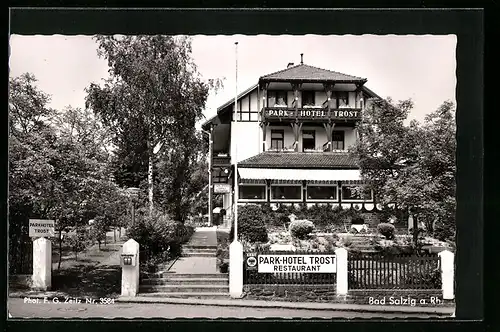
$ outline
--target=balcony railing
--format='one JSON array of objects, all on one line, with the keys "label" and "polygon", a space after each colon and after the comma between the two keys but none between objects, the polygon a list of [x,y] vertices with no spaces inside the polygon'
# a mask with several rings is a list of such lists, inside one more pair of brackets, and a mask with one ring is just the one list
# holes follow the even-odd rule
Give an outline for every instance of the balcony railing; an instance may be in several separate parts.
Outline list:
[{"label": "balcony railing", "polygon": [[218,155],[214,155],[212,161],[214,166],[217,165],[224,165],[226,166],[231,164],[231,156],[230,158],[229,154],[216,154]]},{"label": "balcony railing", "polygon": [[319,106],[313,106],[297,108],[297,109],[291,107],[279,106],[273,107],[263,107],[263,118],[270,120],[289,120],[291,121],[297,119],[301,120],[314,121],[337,120],[354,120],[356,121],[361,119],[361,115],[362,109],[360,108],[343,107],[328,110],[327,108]]},{"label": "balcony railing", "polygon": [[[327,142],[322,145],[318,146],[313,149],[304,149],[298,152],[313,153],[317,153],[330,152],[329,147],[328,142]],[[290,152],[297,152],[294,147],[293,145],[291,146],[278,149],[276,148],[270,148],[266,150],[269,152],[285,152],[283,153]],[[346,150],[337,149],[333,149],[331,152],[346,152]]]}]

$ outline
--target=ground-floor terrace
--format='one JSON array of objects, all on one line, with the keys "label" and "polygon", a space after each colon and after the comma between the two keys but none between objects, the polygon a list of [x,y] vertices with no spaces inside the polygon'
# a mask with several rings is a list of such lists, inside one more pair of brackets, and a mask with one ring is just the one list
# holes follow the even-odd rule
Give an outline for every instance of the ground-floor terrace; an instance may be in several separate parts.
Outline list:
[{"label": "ground-floor terrace", "polygon": [[[353,209],[368,216],[365,220],[369,223],[377,223],[375,215],[387,208],[378,203],[372,191],[366,189],[355,161],[352,156],[347,153],[331,152],[320,153],[276,152],[266,151],[238,163],[238,205],[246,205],[250,204],[269,205],[274,209],[282,207],[294,207],[298,209],[318,207],[330,209]],[[226,173],[227,177],[214,183],[214,194],[222,197],[222,204],[221,208],[225,210],[226,222],[230,221],[235,202],[234,167]]]}]

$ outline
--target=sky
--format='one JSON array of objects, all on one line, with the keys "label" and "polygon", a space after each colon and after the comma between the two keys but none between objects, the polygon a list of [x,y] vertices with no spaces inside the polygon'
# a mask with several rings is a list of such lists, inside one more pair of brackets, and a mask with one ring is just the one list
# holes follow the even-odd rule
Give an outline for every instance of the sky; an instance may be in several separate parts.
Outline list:
[{"label": "sky", "polygon": [[[204,113],[207,119],[216,114],[216,108],[235,97],[236,57],[235,42],[238,42],[237,56],[238,70],[237,89],[240,93],[258,82],[259,77],[286,68],[288,63],[300,64],[300,54],[304,53],[304,63],[310,65],[368,79],[366,86],[383,98],[390,97],[396,100],[413,99],[414,107],[408,118],[423,121],[425,115],[435,110],[446,100],[455,101],[456,75],[456,36],[452,35],[387,35],[383,36],[377,35],[305,35],[297,36],[285,35],[277,36],[259,35],[255,36],[235,35],[201,36],[192,36],[192,57],[203,79],[220,78],[224,83],[224,88],[209,95]],[[60,110],[68,106],[84,108],[85,88],[93,82],[98,83],[108,76],[108,63],[97,55],[97,45],[91,36],[37,35],[31,36],[11,35],[10,40],[10,78],[29,72],[35,75],[39,89],[51,95],[50,107]]]}]

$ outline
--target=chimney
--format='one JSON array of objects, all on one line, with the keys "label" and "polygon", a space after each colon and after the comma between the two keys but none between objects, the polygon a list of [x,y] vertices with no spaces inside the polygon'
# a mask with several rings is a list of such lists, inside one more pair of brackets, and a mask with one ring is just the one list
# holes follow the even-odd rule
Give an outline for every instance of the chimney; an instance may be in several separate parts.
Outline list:
[{"label": "chimney", "polygon": [[293,66],[294,64],[295,63],[290,63],[292,62],[288,63],[287,68],[289,68]]},{"label": "chimney", "polygon": [[299,54],[301,55],[301,62],[299,63],[303,64],[303,53]]}]

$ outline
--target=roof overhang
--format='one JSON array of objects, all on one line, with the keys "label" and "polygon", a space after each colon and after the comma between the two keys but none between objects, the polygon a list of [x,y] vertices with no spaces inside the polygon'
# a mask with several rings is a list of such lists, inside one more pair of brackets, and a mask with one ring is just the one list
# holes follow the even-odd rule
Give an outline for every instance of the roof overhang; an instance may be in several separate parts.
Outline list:
[{"label": "roof overhang", "polygon": [[291,78],[284,79],[276,78],[260,78],[259,81],[259,85],[265,83],[277,82],[304,83],[326,83],[345,84],[354,83],[363,84],[367,82],[367,79],[357,80],[339,80],[317,79],[303,79],[299,78],[295,79]]},{"label": "roof overhang", "polygon": [[[238,95],[237,100],[238,100],[244,97],[252,92],[257,89],[258,85],[256,84],[254,84],[254,85],[242,92]],[[231,99],[221,106],[217,108],[217,113],[218,113],[225,109],[225,108],[234,104],[234,98]]]},{"label": "roof overhang", "polygon": [[302,169],[280,168],[249,168],[239,167],[238,172],[241,179],[248,180],[289,180],[312,181],[357,181],[361,180],[361,175],[359,169],[307,169],[309,170]]},{"label": "roof overhang", "polygon": [[375,98],[382,99],[381,97],[370,89],[365,86],[363,86],[362,89],[370,98]]}]

